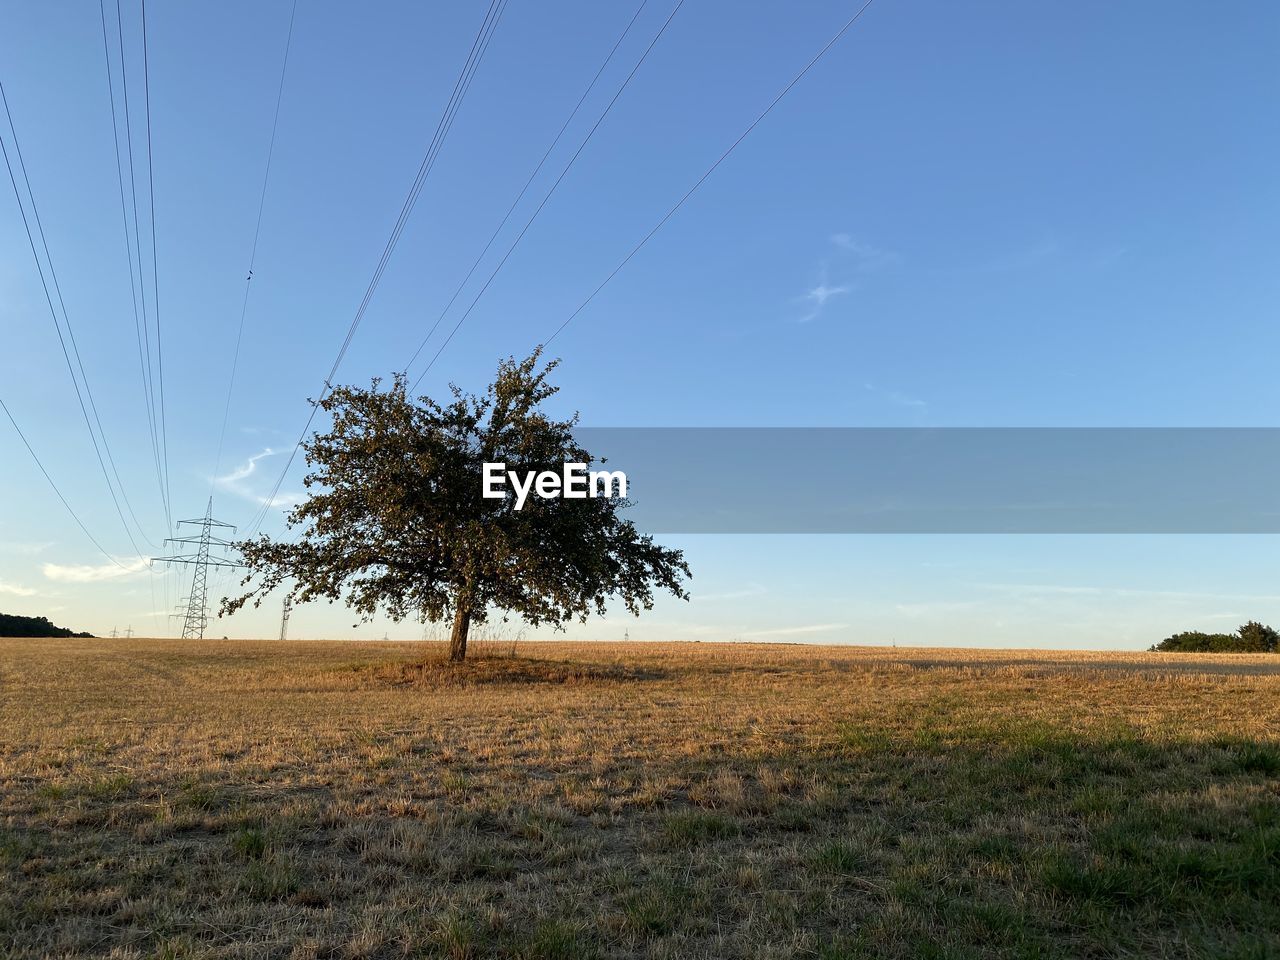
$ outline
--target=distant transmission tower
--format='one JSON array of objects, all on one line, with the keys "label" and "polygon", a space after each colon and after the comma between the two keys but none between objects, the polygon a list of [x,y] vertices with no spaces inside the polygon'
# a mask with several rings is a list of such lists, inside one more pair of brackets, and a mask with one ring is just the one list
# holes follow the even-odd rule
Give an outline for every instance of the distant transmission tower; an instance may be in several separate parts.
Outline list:
[{"label": "distant transmission tower", "polygon": [[286,639],[292,604],[290,595],[285,595],[283,602],[282,615],[279,638],[282,641]]},{"label": "distant transmission tower", "polygon": [[212,498],[210,498],[204,518],[179,521],[178,525],[186,524],[200,527],[199,535],[166,539],[166,543],[196,545],[196,552],[191,554],[154,558],[162,562],[193,566],[194,570],[191,590],[188,598],[181,635],[183,639],[202,639],[208,624],[207,599],[207,580],[209,567],[222,568],[240,567],[239,563],[220,557],[210,557],[210,546],[225,548],[234,546],[230,541],[211,535],[214,528],[235,530],[235,526],[212,519]]}]

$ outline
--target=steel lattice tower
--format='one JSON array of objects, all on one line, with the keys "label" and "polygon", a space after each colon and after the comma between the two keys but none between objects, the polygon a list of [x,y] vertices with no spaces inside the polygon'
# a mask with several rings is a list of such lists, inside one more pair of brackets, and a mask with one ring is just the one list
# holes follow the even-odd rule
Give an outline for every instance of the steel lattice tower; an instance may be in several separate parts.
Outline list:
[{"label": "steel lattice tower", "polygon": [[282,617],[279,638],[282,641],[287,638],[288,625],[292,607],[291,596],[285,595],[283,602]]},{"label": "steel lattice tower", "polygon": [[194,566],[192,585],[185,612],[182,633],[182,639],[202,639],[208,624],[207,599],[207,580],[209,567],[240,567],[239,563],[220,557],[210,557],[210,547],[230,548],[234,545],[229,541],[213,535],[214,528],[235,530],[234,526],[212,518],[212,498],[210,498],[204,518],[178,521],[178,526],[185,524],[200,527],[200,532],[194,536],[167,538],[166,543],[196,545],[196,552],[192,554],[155,558],[162,562]]}]

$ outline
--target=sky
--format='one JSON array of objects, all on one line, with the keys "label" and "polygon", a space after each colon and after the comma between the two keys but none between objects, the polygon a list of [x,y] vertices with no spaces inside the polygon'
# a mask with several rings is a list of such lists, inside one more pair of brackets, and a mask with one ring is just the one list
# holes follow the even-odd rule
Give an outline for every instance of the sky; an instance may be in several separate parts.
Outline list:
[{"label": "sky", "polygon": [[[1277,426],[1273,361],[1280,346],[1280,181],[1273,175],[1280,149],[1280,7],[1256,1],[1210,9],[1188,2],[876,2],[556,340],[558,407],[598,426]],[[216,454],[292,4],[284,0],[206,5],[152,1],[147,17],[156,232],[170,486],[175,519],[213,514],[244,529],[270,491],[347,332],[485,11],[486,4],[298,4],[224,448]],[[789,641],[1141,649],[1180,629],[1228,630],[1251,618],[1280,623],[1276,539],[1262,536],[723,536],[664,537],[686,551],[694,573],[691,602],[663,601],[639,621],[619,614],[568,628],[569,637]],[[685,2],[419,389],[483,388],[500,357],[526,353],[556,329],[857,9],[828,0],[776,3]],[[152,460],[137,349],[98,4],[18,1],[6,5],[0,71],[71,324],[118,470],[147,537],[138,553],[162,556],[166,527]],[[436,319],[639,4],[510,1],[337,377],[355,383],[401,369]],[[12,193],[0,182],[0,394],[70,504],[119,565],[100,554],[64,510],[6,420],[0,422],[0,611],[45,616],[77,629],[171,636],[187,575],[150,566],[131,549],[97,466]],[[449,330],[675,6],[650,0],[493,251],[442,326]],[[291,637],[418,638],[420,624],[363,623],[338,605],[295,609]],[[210,636],[275,636],[280,613],[277,601],[210,626]],[[138,7],[125,3],[123,15],[132,107],[141,108]],[[284,503],[303,493],[300,461],[280,487]],[[278,503],[262,529],[283,529]]]}]

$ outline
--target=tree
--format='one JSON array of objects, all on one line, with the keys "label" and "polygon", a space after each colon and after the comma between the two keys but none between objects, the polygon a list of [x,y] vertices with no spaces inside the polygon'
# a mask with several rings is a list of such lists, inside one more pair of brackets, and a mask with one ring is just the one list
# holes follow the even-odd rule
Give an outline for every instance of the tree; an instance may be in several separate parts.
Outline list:
[{"label": "tree", "polygon": [[681,551],[661,547],[619,515],[629,502],[618,494],[577,499],[530,497],[518,511],[511,496],[495,499],[482,496],[482,464],[504,462],[512,470],[562,470],[564,464],[594,462],[572,437],[578,416],[556,421],[541,406],[559,390],[546,379],[557,363],[541,364],[540,349],[524,360],[504,360],[484,395],[466,394],[453,385],[448,403],[409,397],[404,375],[399,375],[384,389],[376,378],[369,389],[339,386],[317,403],[333,419],[330,431],[305,441],[308,498],[288,514],[288,527],[302,530],[294,543],[262,536],[236,544],[248,569],[241,596],[224,599],[221,613],[229,614],[285,584],[294,603],[320,599],[346,602],[367,621],[381,610],[398,622],[412,615],[423,621],[452,618],[450,659],[464,660],[469,629],[495,612],[557,627],[604,612],[608,599],[617,597],[633,615],[652,607],[655,587],[689,599],[682,582],[690,573]]},{"label": "tree", "polygon": [[74,632],[69,629],[58,627],[45,617],[31,617],[16,615],[0,614],[0,637],[45,638],[93,638],[93,634],[86,632]]},{"label": "tree", "polygon": [[1280,638],[1280,633],[1271,627],[1256,621],[1250,621],[1239,628],[1238,633],[1240,640],[1240,649],[1251,652],[1276,652]]},{"label": "tree", "polygon": [[1209,634],[1197,631],[1190,631],[1176,634],[1151,647],[1151,651],[1174,652],[1276,652],[1280,649],[1280,634],[1275,629],[1255,621],[1251,621],[1241,626],[1235,634]]}]

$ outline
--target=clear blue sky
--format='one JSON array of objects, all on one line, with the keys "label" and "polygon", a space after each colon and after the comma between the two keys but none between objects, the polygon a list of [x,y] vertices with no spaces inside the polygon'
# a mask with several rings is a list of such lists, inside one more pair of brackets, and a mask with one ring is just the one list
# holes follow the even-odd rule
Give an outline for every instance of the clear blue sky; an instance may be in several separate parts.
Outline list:
[{"label": "clear blue sky", "polygon": [[[1272,4],[879,1],[556,342],[563,402],[597,425],[1277,425],[1275,366],[1280,341],[1279,8]],[[695,569],[694,601],[572,630],[575,637],[808,639],[820,641],[1142,647],[1179,628],[1229,628],[1250,617],[1280,621],[1276,542],[1262,537],[700,537],[681,540]],[[244,474],[252,456],[291,447],[356,309],[485,8],[481,5],[300,3],[221,476]],[[550,333],[852,13],[851,3],[750,4],[688,0],[497,280],[422,385],[482,387],[499,356],[526,351]],[[159,272],[174,513],[202,514],[210,482],[289,12],[289,3],[153,4],[148,9]],[[164,536],[145,427],[97,4],[20,2],[7,6],[0,67],[67,306],[118,465],[151,538]],[[636,6],[630,4],[512,0],[340,374],[360,381],[401,366],[438,314]],[[44,614],[78,628],[157,630],[156,610],[178,599],[176,579],[139,573],[99,579],[104,559],[73,525],[5,422],[0,423],[0,610]],[[89,529],[127,565],[131,552],[97,471],[7,181],[0,195],[0,393]],[[672,7],[651,1],[567,140],[575,145]],[[273,452],[245,477],[214,483],[215,514],[244,525],[283,459]],[[417,636],[417,626],[364,625],[335,607],[297,610],[294,636]],[[215,635],[273,634],[276,607],[211,627]],[[125,4],[126,35],[137,40],[137,5]]]}]

